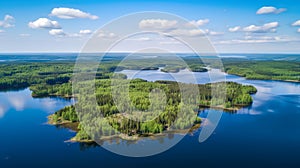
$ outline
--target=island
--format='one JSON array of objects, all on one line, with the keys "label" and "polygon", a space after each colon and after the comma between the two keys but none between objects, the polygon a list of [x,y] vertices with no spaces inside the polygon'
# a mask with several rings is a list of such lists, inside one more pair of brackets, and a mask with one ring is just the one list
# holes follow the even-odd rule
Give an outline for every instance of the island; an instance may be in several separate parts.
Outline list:
[{"label": "island", "polygon": [[[75,137],[70,141],[83,142],[91,142],[93,139],[104,140],[112,138],[120,138],[128,140],[136,140],[142,137],[161,135],[165,132],[179,133],[183,130],[191,129],[191,130],[199,128],[202,120],[197,116],[201,108],[213,108],[230,111],[234,111],[242,107],[251,105],[253,101],[250,95],[258,92],[253,86],[243,85],[233,82],[223,82],[201,85],[197,85],[200,94],[197,96],[197,100],[193,97],[188,97],[189,101],[194,101],[198,103],[195,107],[188,106],[181,100],[180,89],[177,82],[167,81],[161,81],[151,82],[140,79],[134,79],[130,81],[130,92],[129,94],[132,106],[136,108],[136,110],[128,112],[128,109],[119,110],[115,104],[113,98],[111,91],[110,79],[96,80],[96,91],[95,95],[97,100],[99,111],[94,114],[90,112],[86,113],[78,113],[75,108],[76,104],[60,110],[49,116],[49,123],[55,125],[61,125],[67,128],[73,128],[77,133]],[[148,114],[148,110],[150,105],[149,96],[149,90],[159,88],[165,91],[167,104],[163,111],[159,111],[155,114]],[[211,89],[219,88],[226,85],[226,92],[224,102],[222,102],[222,97],[213,96]],[[91,121],[96,120],[98,112],[105,118],[100,118],[97,122],[99,128],[95,128],[94,124],[89,125],[89,121],[86,121],[83,127],[80,122],[87,119]],[[182,108],[185,112],[184,121],[176,118],[180,113]],[[77,108],[88,108],[89,101],[83,103]],[[102,133],[92,138],[90,135],[96,132]],[[81,100],[88,100],[89,98],[82,95]],[[140,118],[147,119],[146,122],[140,122]],[[162,100],[157,96],[157,102]],[[133,114],[129,117],[128,113]],[[90,131],[87,134],[85,130]]]}]

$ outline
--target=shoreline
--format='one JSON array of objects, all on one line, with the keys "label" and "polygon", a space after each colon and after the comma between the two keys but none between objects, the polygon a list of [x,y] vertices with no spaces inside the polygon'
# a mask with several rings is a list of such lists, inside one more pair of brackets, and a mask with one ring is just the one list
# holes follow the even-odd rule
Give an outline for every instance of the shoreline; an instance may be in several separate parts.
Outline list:
[{"label": "shoreline", "polygon": [[246,107],[251,105],[242,105],[238,107],[239,106],[235,107],[225,108],[224,107],[216,106],[200,105],[199,106],[200,108],[205,109],[209,109],[222,110],[224,112],[234,112],[240,109]]},{"label": "shoreline", "polygon": [[230,75],[234,75],[245,78],[247,80],[259,80],[270,81],[285,82],[291,83],[295,83],[299,84],[300,82],[300,81],[294,80],[287,80],[273,79],[254,79],[248,78],[234,74],[230,74]]},{"label": "shoreline", "polygon": [[[76,135],[70,139],[65,141],[65,142],[78,143],[89,143],[102,142],[109,141],[117,139],[120,139],[130,141],[137,141],[145,138],[149,138],[154,139],[158,137],[165,136],[169,134],[177,134],[182,135],[187,134],[185,133],[191,134],[196,130],[197,130],[201,127],[201,123],[199,123],[192,126],[192,127],[188,129],[176,130],[166,130],[161,133],[155,134],[143,134],[130,136],[123,134],[119,134],[108,136],[104,136],[97,140],[92,140],[86,139],[88,140],[82,140],[76,139]],[[79,131],[77,128],[79,122],[73,122],[65,120],[66,121],[58,122],[54,122],[52,119],[53,114],[49,116],[48,115],[48,120],[47,124],[49,125],[63,127],[63,128],[71,130],[77,133]],[[76,125],[76,129],[75,127]]]},{"label": "shoreline", "polygon": [[274,79],[268,79],[262,78],[264,79],[258,79],[248,78],[244,76],[232,73],[224,72],[227,73],[229,75],[233,75],[243,78],[247,80],[255,80],[270,81],[284,82],[293,83],[298,83],[299,85],[300,81],[296,80],[288,80]]},{"label": "shoreline", "polygon": [[[155,134],[141,134],[130,136],[123,134],[119,134],[108,136],[104,136],[97,140],[89,140],[91,139],[82,140],[76,139],[76,135],[70,139],[65,141],[65,142],[78,143],[89,143],[102,142],[114,140],[119,139],[130,141],[137,141],[145,138],[149,138],[154,139],[158,137],[165,136],[169,134],[191,134],[196,130],[197,130],[201,127],[201,123],[197,123],[190,128],[189,129],[175,130],[166,130],[161,133]],[[79,130],[78,127],[79,122],[73,122],[66,120],[64,120],[60,122],[54,122],[52,118],[54,114],[52,114],[47,117],[49,119],[48,120],[47,124],[55,126],[59,126],[73,131],[77,134]],[[230,108],[226,108],[217,106],[211,106],[199,105],[200,109],[213,109],[220,110],[223,112],[235,112],[240,109],[246,107],[251,105],[243,105],[235,107]]]}]

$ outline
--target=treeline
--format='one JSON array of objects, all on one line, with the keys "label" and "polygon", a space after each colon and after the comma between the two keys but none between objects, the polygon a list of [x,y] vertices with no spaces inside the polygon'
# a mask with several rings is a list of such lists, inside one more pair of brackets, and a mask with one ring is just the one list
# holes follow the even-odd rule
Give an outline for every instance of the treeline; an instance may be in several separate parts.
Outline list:
[{"label": "treeline", "polygon": [[78,117],[75,111],[75,107],[72,105],[70,106],[68,106],[54,113],[54,115],[52,115],[52,121],[55,123],[63,123],[64,121],[77,122],[79,121]]},{"label": "treeline", "polygon": [[[72,96],[72,91],[70,83],[73,75],[74,67],[74,62],[66,62],[62,63],[56,62],[35,62],[31,63],[30,62],[26,63],[0,63],[0,91],[9,90],[22,89],[28,87],[33,91],[32,95],[35,97],[39,97],[52,96],[52,95],[68,97]],[[166,67],[161,71],[170,72],[176,72],[187,67],[177,60],[171,60],[167,58],[161,59],[163,60],[150,61],[146,59],[144,60],[131,60],[125,63],[121,63],[119,66],[119,61],[108,61],[103,64],[100,64],[95,75],[95,79],[107,79],[111,78],[115,71],[120,71],[125,69],[146,70],[156,70],[160,67]],[[194,65],[197,63],[194,61],[191,69],[197,71],[206,71],[202,68],[201,70],[202,64]],[[94,75],[87,70],[83,69],[86,75]],[[126,75],[122,74],[119,74],[120,78],[127,79]]]},{"label": "treeline", "polygon": [[[29,87],[32,92],[32,96],[36,97],[57,96],[69,97],[72,96],[72,92],[71,79],[73,75],[74,63],[70,62],[70,63],[66,62],[62,63],[55,62],[47,63],[40,62],[36,63],[0,63],[0,91],[23,89]],[[95,75],[95,79],[108,79],[112,76],[114,71],[116,67],[115,63],[108,63],[106,64],[101,64],[98,69],[97,73]],[[126,79],[126,75],[119,74],[120,78]],[[87,76],[92,73],[87,72]]]},{"label": "treeline", "polygon": [[20,89],[28,87],[33,91],[33,96],[42,96],[57,95],[61,95],[60,93],[64,93],[62,95],[71,95],[71,88],[70,84],[68,84],[72,76],[73,72],[73,63],[8,63],[4,64],[0,64],[0,91],[5,90],[9,90]]},{"label": "treeline", "polygon": [[[130,59],[120,64],[119,60],[115,59],[112,61],[107,61],[103,64],[100,64],[95,77],[97,79],[109,79],[112,75],[114,71],[120,71],[125,69],[146,70],[156,70],[161,67],[163,72],[177,72],[188,67],[191,71],[198,72],[207,72],[206,66],[209,66],[213,68],[220,68],[224,67],[224,70],[228,73],[245,77],[248,79],[258,79],[291,81],[300,82],[300,63],[296,61],[262,61],[242,59],[234,59],[230,58],[222,59],[222,66],[218,60],[212,58],[210,59],[205,58],[205,62],[209,65],[204,65],[203,61],[198,58],[190,57],[184,57],[183,60],[166,57],[162,57],[158,59],[149,58],[143,59]],[[73,75],[74,66],[74,62],[66,62],[62,63],[56,62],[32,62],[34,63],[26,62],[21,63],[16,62],[12,63],[0,63],[0,91],[22,89],[28,87],[32,88],[33,96],[45,96],[54,95],[71,96],[71,90],[68,85],[63,85],[70,82]],[[127,75],[123,75],[124,80]]]},{"label": "treeline", "polygon": [[235,59],[229,60],[224,59],[224,62],[225,70],[227,73],[236,75],[244,77],[248,79],[272,80],[276,80],[291,81],[299,82],[300,80],[300,62],[294,61],[249,61],[251,60],[246,61],[234,60]]}]

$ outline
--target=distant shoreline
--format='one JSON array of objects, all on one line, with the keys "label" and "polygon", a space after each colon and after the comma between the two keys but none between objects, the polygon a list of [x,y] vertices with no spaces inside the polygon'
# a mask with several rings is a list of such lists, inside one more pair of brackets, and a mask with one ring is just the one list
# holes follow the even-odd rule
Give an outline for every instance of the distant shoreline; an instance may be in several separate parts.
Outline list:
[{"label": "distant shoreline", "polygon": [[226,73],[230,75],[234,75],[239,77],[244,78],[247,80],[252,80],[257,81],[261,80],[268,81],[274,81],[281,82],[296,83],[300,83],[300,81],[294,80],[287,80],[273,79],[255,79],[249,78],[236,74],[225,72]]}]

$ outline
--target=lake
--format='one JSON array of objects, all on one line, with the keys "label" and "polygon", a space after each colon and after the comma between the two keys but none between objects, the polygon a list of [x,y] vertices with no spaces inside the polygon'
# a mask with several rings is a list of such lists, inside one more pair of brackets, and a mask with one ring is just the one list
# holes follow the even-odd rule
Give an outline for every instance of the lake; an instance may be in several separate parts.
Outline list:
[{"label": "lake", "polygon": [[[164,166],[222,167],[300,167],[300,142],[300,87],[299,83],[257,80],[248,80],[232,75],[225,74],[228,81],[234,81],[255,86],[258,90],[257,94],[253,95],[254,101],[252,106],[238,110],[237,113],[224,113],[219,124],[211,137],[203,143],[198,143],[198,138],[201,128],[192,135],[187,135],[176,145],[165,152],[153,156],[142,158],[131,158],[114,154],[99,146],[91,146],[79,143],[67,143],[65,142],[76,134],[66,129],[45,124],[47,120],[47,116],[64,107],[73,103],[73,100],[58,98],[32,98],[30,90],[28,89],[18,91],[0,92],[0,167],[119,167],[123,166],[130,167],[160,167]],[[127,70],[122,72],[126,74],[131,78],[142,78],[150,81],[159,80],[174,80],[173,76],[159,71],[135,71]],[[207,73],[195,73],[197,83],[205,83],[210,81]],[[141,143],[158,143],[162,144],[169,139],[173,139],[180,135],[176,135],[172,137],[166,137],[151,141],[147,140]],[[173,75],[182,82],[190,80],[185,78],[185,70]],[[201,115],[205,116],[208,111],[204,111]]]}]

